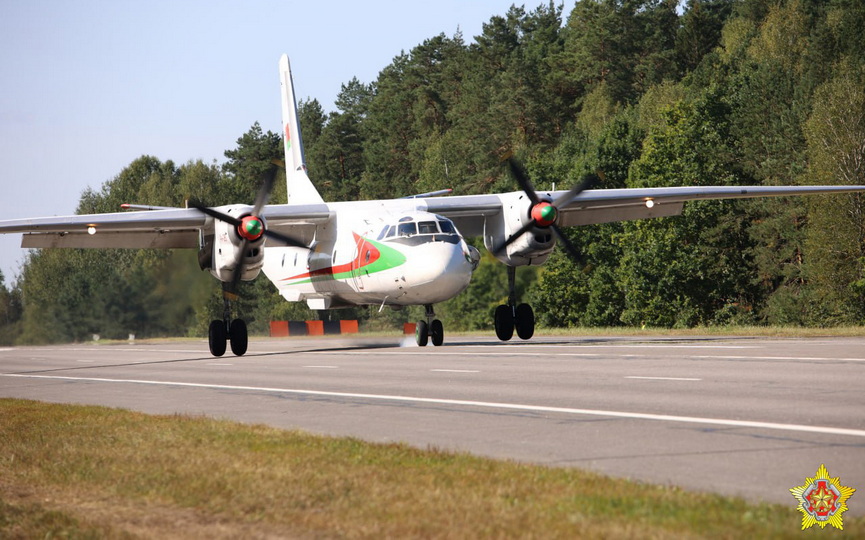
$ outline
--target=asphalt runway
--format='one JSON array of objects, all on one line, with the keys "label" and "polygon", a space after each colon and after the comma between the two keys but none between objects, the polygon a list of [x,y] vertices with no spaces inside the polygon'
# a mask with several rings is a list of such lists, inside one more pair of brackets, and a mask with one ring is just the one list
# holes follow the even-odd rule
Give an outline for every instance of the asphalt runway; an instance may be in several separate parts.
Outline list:
[{"label": "asphalt runway", "polygon": [[865,515],[865,338],[779,339],[722,337],[688,338],[569,337],[503,343],[487,338],[448,337],[444,347],[400,347],[397,338],[334,338],[253,340],[247,356],[212,358],[204,341],[187,342],[0,348],[0,396],[120,407],[151,413],[180,413],[209,416],[381,442],[397,442],[565,467],[581,467],[615,476],[796,506],[789,489],[803,484],[824,463],[830,475],[858,491],[848,500],[849,515]]}]

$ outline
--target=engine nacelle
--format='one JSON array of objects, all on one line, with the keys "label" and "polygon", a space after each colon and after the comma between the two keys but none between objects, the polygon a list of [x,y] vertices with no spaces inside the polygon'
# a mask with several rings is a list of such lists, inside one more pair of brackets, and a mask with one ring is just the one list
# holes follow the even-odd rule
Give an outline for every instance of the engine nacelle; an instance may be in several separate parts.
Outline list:
[{"label": "engine nacelle", "polygon": [[[201,247],[203,251],[212,249],[212,263],[209,268],[211,274],[223,282],[231,282],[233,278],[238,262],[243,258],[243,265],[239,270],[241,274],[240,280],[249,281],[255,279],[261,271],[264,257],[264,235],[255,240],[246,242],[246,252],[244,258],[241,251],[245,242],[238,232],[237,227],[224,221],[216,220],[214,224],[215,236],[212,241],[212,248],[205,246]],[[247,215],[252,208],[242,205],[233,205],[235,206],[220,208],[225,213],[241,219]]]},{"label": "engine nacelle", "polygon": [[[487,249],[491,252],[502,262],[511,266],[539,265],[544,263],[553,250],[556,244],[556,238],[551,228],[543,227],[536,227],[528,231],[509,245],[500,253],[496,254],[494,250],[525,225],[531,221],[532,202],[525,193],[509,193],[499,195],[502,201],[502,213],[486,218],[484,226],[484,243]],[[548,194],[538,192],[538,197],[542,200],[553,200]]]}]

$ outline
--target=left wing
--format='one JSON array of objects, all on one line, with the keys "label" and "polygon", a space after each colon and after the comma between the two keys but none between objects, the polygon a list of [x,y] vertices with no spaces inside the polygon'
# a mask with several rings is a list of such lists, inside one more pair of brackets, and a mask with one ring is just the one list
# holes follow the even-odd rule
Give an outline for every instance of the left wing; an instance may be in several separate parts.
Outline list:
[{"label": "left wing", "polygon": [[[865,191],[865,186],[720,186],[716,187],[669,187],[587,190],[559,209],[560,214],[558,223],[561,227],[680,215],[685,202],[693,200],[734,199],[859,192]],[[418,201],[426,211],[443,215],[453,220],[465,236],[483,236],[486,219],[513,210],[522,215],[532,204],[523,192],[511,192],[502,194],[457,196],[425,199]],[[564,195],[566,191],[538,191],[540,198],[554,200]]]}]

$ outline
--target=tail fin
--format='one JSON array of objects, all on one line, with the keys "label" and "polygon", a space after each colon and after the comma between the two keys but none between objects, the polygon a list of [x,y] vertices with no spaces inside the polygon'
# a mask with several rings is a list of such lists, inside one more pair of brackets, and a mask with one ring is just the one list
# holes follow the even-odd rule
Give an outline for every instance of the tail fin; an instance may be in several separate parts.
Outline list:
[{"label": "tail fin", "polygon": [[283,131],[284,135],[287,197],[288,204],[302,204],[323,203],[324,201],[308,177],[297,109],[289,62],[287,55],[283,54],[280,59],[279,64],[281,91]]}]

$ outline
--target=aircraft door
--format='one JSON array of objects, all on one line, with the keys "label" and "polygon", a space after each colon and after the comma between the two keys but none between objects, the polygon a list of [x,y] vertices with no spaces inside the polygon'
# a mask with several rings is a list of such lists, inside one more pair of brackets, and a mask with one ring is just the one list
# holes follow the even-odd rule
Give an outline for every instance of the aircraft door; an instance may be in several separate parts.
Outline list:
[{"label": "aircraft door", "polygon": [[362,236],[358,236],[356,245],[355,256],[352,261],[351,266],[351,273],[356,287],[358,291],[364,291],[365,281],[369,273],[367,268],[372,256],[372,247]]}]

